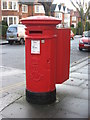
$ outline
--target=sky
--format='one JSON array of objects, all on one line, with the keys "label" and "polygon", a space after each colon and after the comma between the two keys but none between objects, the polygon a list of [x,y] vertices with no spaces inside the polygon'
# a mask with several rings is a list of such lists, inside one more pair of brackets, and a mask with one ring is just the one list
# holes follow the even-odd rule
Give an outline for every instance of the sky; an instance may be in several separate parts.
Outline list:
[{"label": "sky", "polygon": [[54,3],[65,3],[66,6],[71,9],[75,9],[74,8],[71,3],[70,0],[54,0],[53,4]]},{"label": "sky", "polygon": [[[70,9],[76,10],[75,9],[71,3],[70,0],[54,0],[53,4],[54,3],[65,3],[65,7],[66,6]],[[83,1],[88,2],[90,0],[85,0]],[[72,0],[74,1],[76,0],[74,0]],[[77,0],[78,1],[80,0]],[[82,1],[84,0],[81,0]]]}]

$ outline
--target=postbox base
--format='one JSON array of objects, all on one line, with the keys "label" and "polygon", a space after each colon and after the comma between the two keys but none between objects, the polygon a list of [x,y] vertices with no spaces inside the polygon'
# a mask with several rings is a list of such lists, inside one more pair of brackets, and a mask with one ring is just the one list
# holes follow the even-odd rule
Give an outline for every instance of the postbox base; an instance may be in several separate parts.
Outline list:
[{"label": "postbox base", "polygon": [[51,92],[41,93],[37,93],[31,92],[27,90],[26,91],[26,100],[31,103],[36,104],[49,104],[53,103],[56,99],[56,88],[55,90]]}]

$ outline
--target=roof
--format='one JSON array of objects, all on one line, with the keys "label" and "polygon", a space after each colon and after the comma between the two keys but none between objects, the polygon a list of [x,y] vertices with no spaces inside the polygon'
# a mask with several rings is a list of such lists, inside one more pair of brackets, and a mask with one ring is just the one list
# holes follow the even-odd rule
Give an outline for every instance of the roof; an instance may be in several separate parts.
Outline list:
[{"label": "roof", "polygon": [[65,11],[66,6],[63,6],[63,10]]},{"label": "roof", "polygon": [[57,4],[52,4],[51,7],[51,12],[54,12]]},{"label": "roof", "polygon": [[20,4],[24,4],[28,5],[32,4],[37,0],[18,0],[19,5]]},{"label": "roof", "polygon": [[58,5],[59,10],[59,12],[61,8],[61,4]]}]

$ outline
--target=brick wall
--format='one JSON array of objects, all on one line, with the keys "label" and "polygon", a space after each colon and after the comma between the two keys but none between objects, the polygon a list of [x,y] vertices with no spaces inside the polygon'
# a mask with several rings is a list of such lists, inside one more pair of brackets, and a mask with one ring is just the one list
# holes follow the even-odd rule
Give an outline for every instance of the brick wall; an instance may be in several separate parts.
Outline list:
[{"label": "brick wall", "polygon": [[2,17],[1,6],[1,0],[0,1],[0,21],[2,21]]}]

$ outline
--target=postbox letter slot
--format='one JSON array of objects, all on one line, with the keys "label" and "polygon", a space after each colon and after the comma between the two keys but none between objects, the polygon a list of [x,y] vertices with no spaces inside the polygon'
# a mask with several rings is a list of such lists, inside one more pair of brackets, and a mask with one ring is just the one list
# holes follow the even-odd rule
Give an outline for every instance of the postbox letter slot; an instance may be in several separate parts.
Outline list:
[{"label": "postbox letter slot", "polygon": [[42,34],[42,31],[29,31],[30,34]]}]

